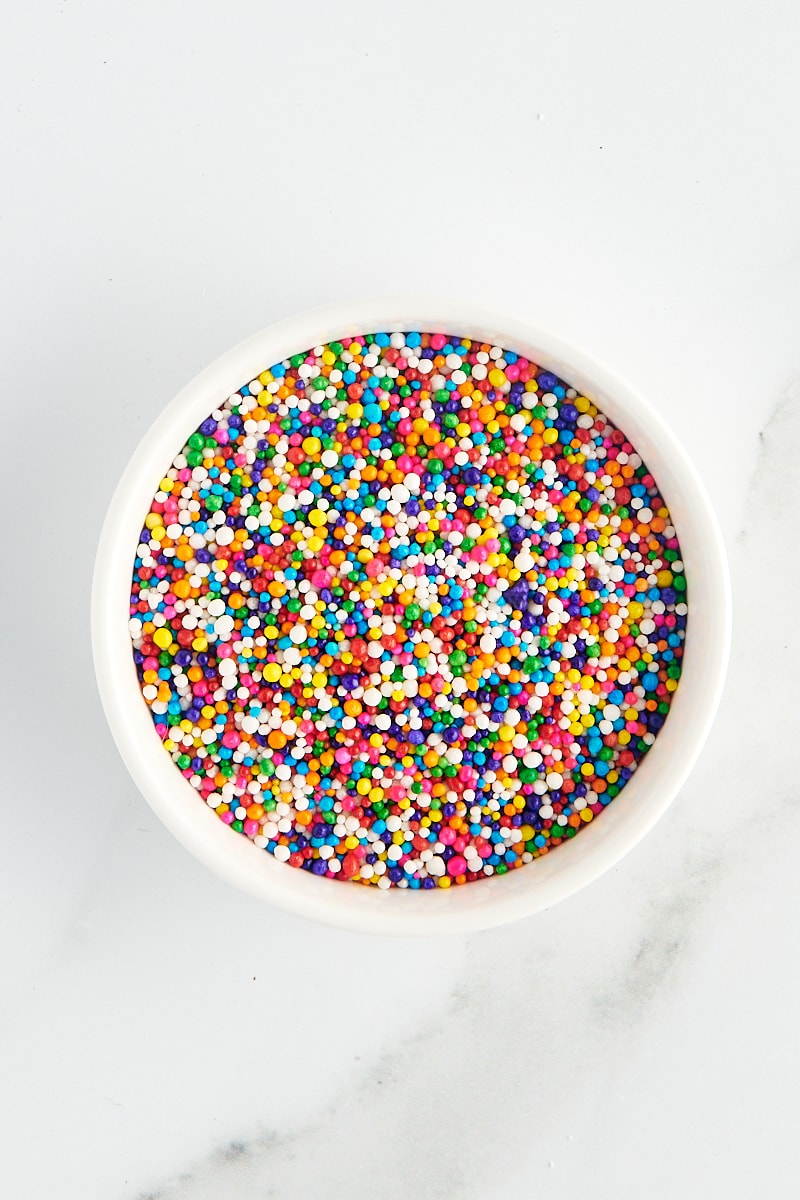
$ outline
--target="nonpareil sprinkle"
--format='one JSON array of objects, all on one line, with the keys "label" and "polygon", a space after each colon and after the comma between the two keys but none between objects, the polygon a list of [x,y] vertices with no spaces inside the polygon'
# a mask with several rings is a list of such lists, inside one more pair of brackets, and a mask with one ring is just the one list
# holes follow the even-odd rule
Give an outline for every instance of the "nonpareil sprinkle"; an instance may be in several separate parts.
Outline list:
[{"label": "nonpareil sprinkle", "polygon": [[676,533],[656,482],[624,434],[567,382],[510,350],[443,333],[370,333],[312,348],[273,365],[226,399],[196,429],[165,472],[144,521],[133,569],[129,629],[142,693],[163,744],[184,777],[221,820],[284,863],[322,876],[386,888],[445,888],[516,870],[572,838],[619,794],[662,728],[680,677],[687,616],[686,582]]}]

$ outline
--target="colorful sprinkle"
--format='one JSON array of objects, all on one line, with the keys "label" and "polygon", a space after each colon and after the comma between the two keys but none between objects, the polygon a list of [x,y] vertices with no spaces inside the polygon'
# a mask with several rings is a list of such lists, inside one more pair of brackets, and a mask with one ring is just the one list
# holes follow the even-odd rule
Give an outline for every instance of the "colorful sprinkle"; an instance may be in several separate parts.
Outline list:
[{"label": "colorful sprinkle", "polygon": [[512,351],[450,335],[409,332],[364,335],[314,348],[276,364],[228,398],[192,434],[163,477],[143,525],[133,573],[129,627],[141,690],[164,746],[188,782],[225,823],[294,868],[383,888],[444,888],[516,870],[573,837],[621,792],[663,725],[680,676],[687,615],[686,582],[676,533],[655,481],[625,435],[569,384]]}]

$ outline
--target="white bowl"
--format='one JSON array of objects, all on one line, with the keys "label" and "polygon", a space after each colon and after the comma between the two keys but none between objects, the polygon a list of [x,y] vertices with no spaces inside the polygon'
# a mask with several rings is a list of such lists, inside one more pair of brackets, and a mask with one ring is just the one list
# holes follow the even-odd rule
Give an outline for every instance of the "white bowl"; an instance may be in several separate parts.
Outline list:
[{"label": "white bowl", "polygon": [[[97,554],[92,597],[92,633],[95,667],[102,701],[113,736],[132,777],[156,813],[185,847],[222,877],[252,895],[303,916],[355,930],[406,935],[482,929],[530,915],[570,895],[616,864],[658,820],[682,786],[707,737],[723,686],[730,639],[730,591],[725,554],[716,519],[694,468],[668,426],[632,388],[577,348],[526,323],[452,303],[422,299],[330,306],[295,316],[255,334],[212,363],[177,395],[143,438],[120,481],[108,511]],[[687,576],[689,613],[683,672],[667,721],[633,777],[600,818],[546,856],[506,875],[447,890],[381,890],[334,882],[288,866],[228,829],[182,776],[163,747],[140,692],[128,630],[129,598],[133,560],[142,524],[159,481],[190,433],[229,395],[273,363],[307,348],[358,333],[412,329],[450,332],[511,348],[580,389],[628,436],[654,474],[677,529]]]}]

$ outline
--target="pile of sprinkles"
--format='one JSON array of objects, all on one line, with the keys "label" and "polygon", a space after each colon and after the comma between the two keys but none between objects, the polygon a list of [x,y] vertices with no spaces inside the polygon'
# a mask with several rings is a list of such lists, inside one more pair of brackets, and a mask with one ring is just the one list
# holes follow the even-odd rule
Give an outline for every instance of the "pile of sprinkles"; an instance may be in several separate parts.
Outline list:
[{"label": "pile of sprinkles", "polygon": [[160,482],[142,529],[133,571],[129,629],[143,697],[165,748],[184,777],[222,821],[281,861],[314,874],[384,888],[445,888],[516,870],[573,837],[620,793],[663,725],[680,678],[687,615],[686,582],[676,533],[653,476],[627,439],[589,400],[557,376],[507,349],[443,333],[372,333],[316,347],[273,365],[225,400],[194,431]]}]

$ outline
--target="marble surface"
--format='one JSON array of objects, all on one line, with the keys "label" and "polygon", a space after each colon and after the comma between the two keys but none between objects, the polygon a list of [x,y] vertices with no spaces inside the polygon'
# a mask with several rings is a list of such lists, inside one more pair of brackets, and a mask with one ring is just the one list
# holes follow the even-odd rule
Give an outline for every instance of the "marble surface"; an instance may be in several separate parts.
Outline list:
[{"label": "marble surface", "polygon": [[[10,2],[2,48],[2,327],[4,641],[0,973],[0,1192],[11,1200],[242,1200],[359,1197],[482,1200],[511,1196],[780,1200],[797,1195],[798,956],[797,641],[792,604],[800,589],[792,510],[800,435],[800,180],[796,160],[800,16],[795,3],[550,4],[214,3]],[[468,938],[398,941],[336,933],[251,904],[192,861],[149,812],[118,759],[95,694],[88,635],[88,595],[96,538],[114,483],[147,423],[198,368],[254,329],[303,306],[395,288],[445,291],[518,312],[586,346],[646,393],[693,448],[727,536],[736,602],[730,684],[701,763],[659,827],[616,870],[560,907],[518,925]]]}]

